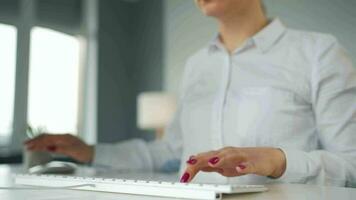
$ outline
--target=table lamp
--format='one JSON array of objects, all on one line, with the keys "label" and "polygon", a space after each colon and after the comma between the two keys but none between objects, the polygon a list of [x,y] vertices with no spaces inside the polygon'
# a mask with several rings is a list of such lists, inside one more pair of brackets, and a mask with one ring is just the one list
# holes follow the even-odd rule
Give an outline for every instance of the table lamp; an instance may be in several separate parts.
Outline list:
[{"label": "table lamp", "polygon": [[145,92],[138,95],[137,102],[137,124],[138,128],[146,130],[152,130],[152,129],[156,131],[156,139],[159,139],[163,137],[165,127],[166,127],[172,118],[174,113],[176,109],[176,100],[174,96],[167,93],[161,92]]}]

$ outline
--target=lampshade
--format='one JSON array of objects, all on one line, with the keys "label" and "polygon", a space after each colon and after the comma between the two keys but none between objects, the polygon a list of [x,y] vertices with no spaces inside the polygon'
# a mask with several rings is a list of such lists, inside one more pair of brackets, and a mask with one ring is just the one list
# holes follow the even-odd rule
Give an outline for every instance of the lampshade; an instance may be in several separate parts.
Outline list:
[{"label": "lampshade", "polygon": [[139,95],[137,101],[137,124],[140,129],[159,129],[165,127],[170,121],[176,109],[176,100],[174,96],[163,92],[144,92]]}]

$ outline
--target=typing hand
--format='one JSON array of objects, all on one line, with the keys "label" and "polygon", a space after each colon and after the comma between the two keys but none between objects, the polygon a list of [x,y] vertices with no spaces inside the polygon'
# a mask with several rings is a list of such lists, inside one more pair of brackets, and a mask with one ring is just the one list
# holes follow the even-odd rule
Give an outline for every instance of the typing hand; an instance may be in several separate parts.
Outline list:
[{"label": "typing hand", "polygon": [[24,144],[28,150],[33,151],[47,151],[51,152],[65,155],[70,157],[80,162],[87,163],[92,161],[94,152],[94,147],[89,145],[88,145],[78,138],[72,135],[68,134],[54,135],[46,134],[42,134],[42,135],[27,141]]},{"label": "typing hand", "polygon": [[210,172],[216,172],[224,176],[229,177],[239,176],[247,174],[254,174],[276,178],[280,177],[284,173],[286,165],[286,161],[284,153],[280,149],[274,148],[257,147],[255,148],[246,148],[226,147],[219,150],[207,152],[192,156],[188,159],[186,169],[181,178],[180,182],[190,182],[199,171]]}]

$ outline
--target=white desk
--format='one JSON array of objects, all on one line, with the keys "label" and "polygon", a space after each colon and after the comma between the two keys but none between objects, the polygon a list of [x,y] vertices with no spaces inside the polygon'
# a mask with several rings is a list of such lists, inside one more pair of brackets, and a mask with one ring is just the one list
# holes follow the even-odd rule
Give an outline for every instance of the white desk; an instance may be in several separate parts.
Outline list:
[{"label": "white desk", "polygon": [[[238,200],[242,199],[247,200],[251,199],[256,200],[318,200],[334,199],[341,200],[352,200],[356,199],[356,189],[335,187],[323,187],[310,185],[288,184],[281,185],[267,185],[270,191],[262,193],[229,195],[223,197],[224,200]],[[156,200],[158,199],[165,200],[169,198],[162,198],[130,195],[107,193],[70,190],[0,190],[0,199],[3,200],[55,200],[66,200],[70,199],[83,200],[136,200],[140,199],[147,200]],[[102,170],[103,169],[81,168],[76,175],[87,176],[92,176],[125,178],[129,178],[131,177],[143,179],[148,178],[156,180],[159,179],[169,181],[176,181],[178,177],[174,174],[169,175],[165,174],[137,173],[129,173],[121,174],[117,172]],[[23,170],[20,166],[0,165],[0,187],[10,187],[14,185],[10,174],[20,172]]]}]

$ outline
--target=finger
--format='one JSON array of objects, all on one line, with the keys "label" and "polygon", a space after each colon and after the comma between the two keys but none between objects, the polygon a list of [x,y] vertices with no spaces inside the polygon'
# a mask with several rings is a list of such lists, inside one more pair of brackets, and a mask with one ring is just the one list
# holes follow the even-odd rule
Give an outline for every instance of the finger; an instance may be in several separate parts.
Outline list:
[{"label": "finger", "polygon": [[[209,165],[207,163],[207,159],[212,156],[212,155],[218,153],[214,151],[212,151],[210,152],[202,153],[197,155],[197,156],[190,157],[190,158],[187,162],[188,164],[185,171],[181,177],[180,182],[189,182],[195,177],[198,172],[205,168],[209,167]],[[194,162],[191,161],[194,159]]]},{"label": "finger", "polygon": [[32,151],[47,151],[52,152],[56,151],[56,150],[58,146],[54,145],[47,145],[49,146],[41,145],[35,145],[33,146],[26,146],[27,150]]},{"label": "finger", "polygon": [[[223,173],[224,171],[224,170],[219,168],[205,167],[206,168],[201,168],[200,171],[207,172],[212,172]],[[189,165],[193,165],[196,164],[197,160],[195,157],[196,156],[190,156],[188,160],[185,162]]]},{"label": "finger", "polygon": [[241,151],[236,150],[232,149],[228,149],[230,150],[223,150],[218,153],[215,157],[210,158],[208,162],[210,167],[217,168],[223,168],[221,169],[228,168],[235,168],[238,164],[242,162],[246,162],[247,156]]},{"label": "finger", "polygon": [[75,149],[73,148],[75,147],[69,146],[58,146],[54,148],[51,151],[51,152],[64,155],[74,158],[76,153]]},{"label": "finger", "polygon": [[229,152],[231,151],[230,149],[232,148],[222,148],[224,149],[220,149],[217,154],[216,154],[212,157],[209,158],[208,162],[209,166],[214,167],[219,167],[223,166],[227,159],[226,157],[227,155],[231,155],[233,153]]},{"label": "finger", "polygon": [[25,141],[24,143],[27,147],[32,146],[34,146],[37,142],[41,140],[41,137],[44,137],[44,135],[41,135],[36,137]]},{"label": "finger", "polygon": [[243,162],[245,163],[240,163],[236,166],[235,170],[236,168],[237,173],[242,175],[251,174],[255,174],[256,170],[256,167],[255,167],[253,162]]},{"label": "finger", "polygon": [[33,139],[26,141],[25,145],[27,149],[27,150],[34,151],[46,151],[47,146],[43,145],[43,138],[47,137],[47,135],[42,135],[44,136],[39,136]]},{"label": "finger", "polygon": [[50,135],[44,134],[39,136],[38,136],[30,140],[26,141],[26,146],[35,146],[40,144],[47,140],[49,140],[47,139],[51,136]]},{"label": "finger", "polygon": [[186,161],[187,165],[187,167],[185,171],[181,177],[180,182],[187,183],[185,182],[190,182],[198,172],[200,167],[196,165],[200,164],[198,162],[198,158],[194,156],[190,156],[188,160]]},{"label": "finger", "polygon": [[185,171],[181,177],[180,182],[187,183],[185,182],[190,182],[196,175],[200,170],[206,167],[207,166],[202,166],[202,162],[199,163],[199,160],[196,164],[192,165],[188,165],[186,169],[185,170]]},{"label": "finger", "polygon": [[25,145],[27,149],[27,150],[36,151],[47,151],[47,148],[53,149],[52,148],[57,145],[54,145],[52,142],[43,140],[42,139],[38,139],[35,141],[31,141],[30,143],[26,144]]},{"label": "finger", "polygon": [[67,145],[71,143],[70,141],[70,137],[69,137],[66,135],[55,135],[43,134],[31,140],[27,141],[25,145],[26,145],[27,149],[33,151],[49,151],[53,152],[57,146],[63,145]]},{"label": "finger", "polygon": [[197,158],[194,156],[190,156],[188,160],[185,162],[189,165],[193,165],[197,163]]},{"label": "finger", "polygon": [[67,134],[43,134],[41,135],[36,137],[30,140],[26,141],[26,144],[34,144],[48,142],[60,144],[66,144],[71,141],[71,135]]},{"label": "finger", "polygon": [[32,151],[47,152],[54,153],[63,155],[68,156],[78,161],[83,162],[88,162],[82,158],[86,158],[82,156],[84,155],[83,152],[77,147],[79,146],[67,145],[61,145],[57,146],[53,145],[51,145],[46,147],[42,146],[37,146],[30,149],[28,149]]},{"label": "finger", "polygon": [[70,144],[71,141],[69,136],[67,135],[55,135],[43,134],[31,140],[27,141],[25,145],[30,149],[44,149],[48,146],[54,145],[56,146],[61,145],[65,145]]}]

